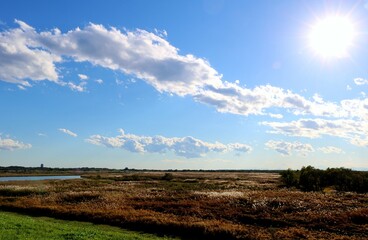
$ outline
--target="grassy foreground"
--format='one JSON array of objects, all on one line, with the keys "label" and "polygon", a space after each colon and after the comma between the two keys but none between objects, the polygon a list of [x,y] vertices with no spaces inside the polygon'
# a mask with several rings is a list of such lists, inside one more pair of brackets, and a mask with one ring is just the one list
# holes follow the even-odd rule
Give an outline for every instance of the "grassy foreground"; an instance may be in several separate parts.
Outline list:
[{"label": "grassy foreground", "polygon": [[123,230],[119,228],[102,225],[95,225],[91,223],[71,221],[66,221],[43,217],[32,217],[6,212],[0,212],[0,240],[27,239],[27,240],[34,239],[51,239],[56,240],[61,239],[65,240],[100,239],[107,239],[111,240],[116,239],[133,240],[140,240],[153,239],[157,240],[166,239],[170,239],[165,237],[160,237],[153,235]]}]

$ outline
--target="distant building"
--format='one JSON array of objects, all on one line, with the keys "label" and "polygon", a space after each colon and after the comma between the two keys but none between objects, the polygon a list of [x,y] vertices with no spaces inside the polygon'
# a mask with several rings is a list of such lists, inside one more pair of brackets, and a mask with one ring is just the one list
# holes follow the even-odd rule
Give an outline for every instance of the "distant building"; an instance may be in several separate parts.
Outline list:
[{"label": "distant building", "polygon": [[40,168],[44,168],[44,164],[42,164],[41,163]]}]

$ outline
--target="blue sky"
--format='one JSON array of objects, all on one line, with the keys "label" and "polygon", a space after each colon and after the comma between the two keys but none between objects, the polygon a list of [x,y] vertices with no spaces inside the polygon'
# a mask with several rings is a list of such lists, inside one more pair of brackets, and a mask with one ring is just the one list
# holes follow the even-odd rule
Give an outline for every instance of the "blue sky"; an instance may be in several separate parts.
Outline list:
[{"label": "blue sky", "polygon": [[[0,165],[44,166],[57,167],[86,167],[177,169],[285,169],[311,165],[322,168],[331,167],[345,167],[357,169],[368,169],[368,163],[364,156],[368,155],[368,99],[366,95],[368,83],[368,3],[364,1],[197,1],[38,1],[4,1],[0,13]],[[312,33],[323,26],[318,35]]]}]

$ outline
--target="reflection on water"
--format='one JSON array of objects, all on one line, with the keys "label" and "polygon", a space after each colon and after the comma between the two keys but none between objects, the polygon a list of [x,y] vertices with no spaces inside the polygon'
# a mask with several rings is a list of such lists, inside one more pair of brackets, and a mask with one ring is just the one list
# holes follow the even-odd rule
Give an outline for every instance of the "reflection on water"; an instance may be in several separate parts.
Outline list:
[{"label": "reflection on water", "polygon": [[25,176],[7,177],[0,177],[0,182],[7,181],[28,181],[45,180],[60,180],[73,179],[77,179],[82,177],[75,175],[73,176]]}]

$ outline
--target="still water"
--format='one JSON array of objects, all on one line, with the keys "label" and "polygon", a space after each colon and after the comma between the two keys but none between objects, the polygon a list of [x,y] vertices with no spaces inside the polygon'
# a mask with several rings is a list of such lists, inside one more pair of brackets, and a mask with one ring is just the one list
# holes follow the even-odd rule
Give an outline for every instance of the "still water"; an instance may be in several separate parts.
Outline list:
[{"label": "still water", "polygon": [[0,177],[0,182],[9,181],[28,181],[45,180],[60,180],[73,179],[77,179],[82,177],[75,175],[73,176],[25,176],[7,177]]}]

